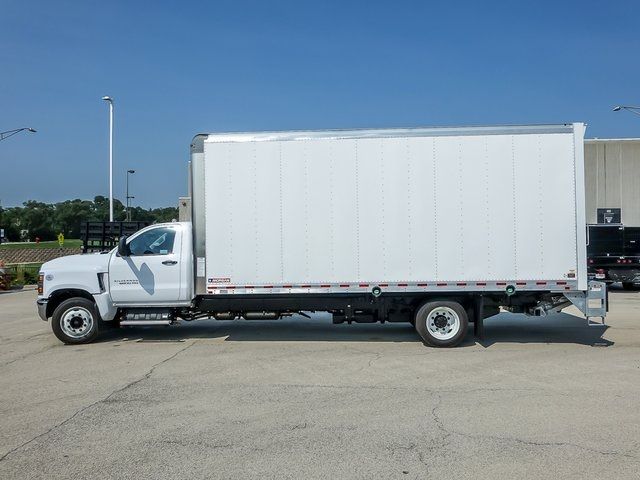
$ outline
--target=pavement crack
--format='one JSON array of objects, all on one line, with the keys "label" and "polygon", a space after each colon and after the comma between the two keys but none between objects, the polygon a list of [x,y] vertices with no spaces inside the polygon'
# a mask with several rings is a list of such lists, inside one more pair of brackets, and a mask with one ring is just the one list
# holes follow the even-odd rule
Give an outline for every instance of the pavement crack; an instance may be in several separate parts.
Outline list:
[{"label": "pavement crack", "polygon": [[180,354],[192,347],[196,342],[194,341],[163,360],[155,364],[141,377],[129,383],[124,386],[113,391],[103,398],[81,408],[77,410],[70,416],[61,422],[53,426],[44,432],[33,437],[3,454],[0,458],[0,462],[4,461],[6,458],[37,440],[48,435],[55,430],[69,423],[75,418],[91,408],[102,403],[108,402],[110,398],[130,388],[151,377],[157,368],[167,363],[175,358]]},{"label": "pavement crack", "polygon": [[447,445],[453,433],[447,430],[437,412],[442,402],[442,396],[438,391],[430,390],[426,390],[435,397],[435,403],[431,410],[431,416],[437,430],[437,437],[424,445],[423,442],[413,442],[407,445],[397,445],[386,447],[394,453],[399,450],[407,452],[415,456],[424,469],[423,475],[429,476],[432,467],[433,455],[434,452],[441,452]]},{"label": "pavement crack", "polygon": [[356,348],[350,345],[345,345],[345,349],[348,351],[357,352],[364,355],[369,355],[373,357],[368,361],[366,365],[356,371],[359,372],[367,368],[371,368],[374,362],[378,361],[384,355],[380,352],[363,350],[362,349]]},{"label": "pavement crack", "polygon": [[100,403],[109,401],[111,397],[124,391],[140,383],[145,380],[149,379],[153,374],[157,368],[169,362],[179,355],[193,346],[196,342],[195,341],[190,344],[179,350],[177,352],[163,360],[153,365],[145,375],[112,392],[103,399],[96,402],[93,405]]},{"label": "pavement crack", "polygon": [[369,368],[373,366],[372,365],[374,362],[379,360],[382,356],[382,354],[380,353],[375,353],[375,357],[369,360],[368,365]]},{"label": "pavement crack", "polygon": [[4,367],[15,363],[26,359],[30,357],[38,355],[43,353],[49,350],[60,347],[60,345],[51,345],[42,349],[32,352],[26,354],[14,359],[1,364],[0,366]]},{"label": "pavement crack", "polygon": [[431,391],[430,393],[435,396],[436,400],[434,405],[431,410],[431,416],[434,423],[439,434],[429,444],[424,447],[424,451],[419,451],[419,461],[429,470],[430,466],[429,459],[431,459],[431,455],[425,455],[425,453],[432,454],[433,452],[442,451],[446,447],[449,442],[449,438],[454,434],[446,428],[438,412],[438,410],[442,403],[442,395],[437,391]]},{"label": "pavement crack", "polygon": [[528,440],[516,437],[485,435],[466,434],[461,432],[451,432],[452,434],[475,440],[487,440],[485,439],[514,443],[531,446],[542,447],[571,447],[580,450],[605,456],[620,456],[628,458],[637,459],[638,457],[627,453],[616,451],[600,450],[584,446],[569,442],[547,442]]},{"label": "pavement crack", "polygon": [[185,447],[189,447],[191,448],[195,446],[202,448],[215,449],[226,449],[235,447],[232,443],[211,443],[204,441],[195,441],[185,440],[171,439],[161,440],[160,444],[161,443],[167,445]]},{"label": "pavement crack", "polygon": [[591,448],[568,442],[546,442],[527,440],[521,438],[515,437],[492,435],[485,435],[469,434],[449,429],[446,428],[444,423],[438,413],[438,410],[442,402],[442,398],[440,392],[434,391],[433,393],[437,396],[437,400],[431,411],[431,415],[436,426],[443,435],[441,444],[437,445],[432,445],[426,449],[430,451],[445,446],[449,437],[453,436],[457,436],[474,440],[491,440],[514,443],[531,446],[542,447],[572,447],[580,450],[602,455],[621,456],[636,459],[637,457],[623,452],[602,450]]},{"label": "pavement crack", "polygon": [[440,393],[434,391],[433,393],[436,397],[436,401],[435,405],[431,408],[431,415],[434,422],[439,431],[443,433],[447,436],[450,436],[451,434],[445,427],[437,412],[439,407],[441,406],[442,401],[442,397]]}]

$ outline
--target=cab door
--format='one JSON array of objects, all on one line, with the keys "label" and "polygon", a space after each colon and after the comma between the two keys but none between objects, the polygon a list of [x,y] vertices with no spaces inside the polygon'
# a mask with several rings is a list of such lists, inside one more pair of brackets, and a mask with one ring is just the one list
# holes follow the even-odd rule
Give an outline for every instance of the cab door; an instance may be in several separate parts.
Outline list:
[{"label": "cab door", "polygon": [[109,267],[109,281],[110,291],[113,303],[119,305],[135,304],[140,305],[172,305],[179,301],[181,285],[181,262],[182,232],[178,225],[159,225],[142,230],[131,237],[127,242],[131,255],[124,257],[120,256],[116,251],[112,252]]}]

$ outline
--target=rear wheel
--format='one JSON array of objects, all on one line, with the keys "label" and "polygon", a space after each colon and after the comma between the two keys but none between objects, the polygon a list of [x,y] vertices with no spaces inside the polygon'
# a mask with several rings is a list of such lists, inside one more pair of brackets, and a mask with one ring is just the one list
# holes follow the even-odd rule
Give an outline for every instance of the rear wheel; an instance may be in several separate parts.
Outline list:
[{"label": "rear wheel", "polygon": [[57,338],[65,344],[82,344],[91,342],[97,338],[99,331],[100,318],[95,303],[83,297],[75,297],[64,301],[55,309],[52,318],[52,329]]},{"label": "rear wheel", "polygon": [[466,335],[468,327],[468,316],[464,308],[459,303],[452,301],[433,301],[423,304],[417,311],[415,317],[415,328],[426,344],[436,347],[451,347],[459,344]]},{"label": "rear wheel", "polygon": [[632,282],[622,282],[623,289],[628,290],[634,290],[638,289],[638,284],[636,284]]}]

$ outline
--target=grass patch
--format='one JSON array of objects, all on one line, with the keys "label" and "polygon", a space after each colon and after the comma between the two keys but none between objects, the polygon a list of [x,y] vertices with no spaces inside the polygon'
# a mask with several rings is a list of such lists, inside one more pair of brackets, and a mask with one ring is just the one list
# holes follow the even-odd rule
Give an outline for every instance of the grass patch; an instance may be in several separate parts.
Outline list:
[{"label": "grass patch", "polygon": [[[22,242],[6,243],[0,244],[0,250],[23,249],[45,249],[58,248],[60,247],[58,241],[43,241],[38,244],[34,242]],[[62,247],[65,248],[80,248],[82,245],[82,240],[78,239],[65,239],[64,243]]]}]

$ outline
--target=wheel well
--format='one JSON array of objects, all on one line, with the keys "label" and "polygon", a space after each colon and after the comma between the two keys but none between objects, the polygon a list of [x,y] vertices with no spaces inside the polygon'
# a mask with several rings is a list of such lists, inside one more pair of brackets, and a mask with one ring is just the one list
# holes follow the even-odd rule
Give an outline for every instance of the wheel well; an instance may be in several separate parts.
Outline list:
[{"label": "wheel well", "polygon": [[47,303],[46,314],[47,318],[51,317],[56,308],[64,301],[70,298],[79,297],[85,298],[93,302],[94,302],[94,298],[91,294],[84,290],[76,289],[63,289],[55,291],[51,294]]},{"label": "wheel well", "polygon": [[422,297],[417,299],[413,302],[414,314],[423,305],[427,303],[434,302],[454,302],[459,304],[466,310],[472,306],[473,302],[473,298],[469,296],[464,296],[452,294],[453,295],[443,295],[442,294],[435,296],[430,296]]}]

